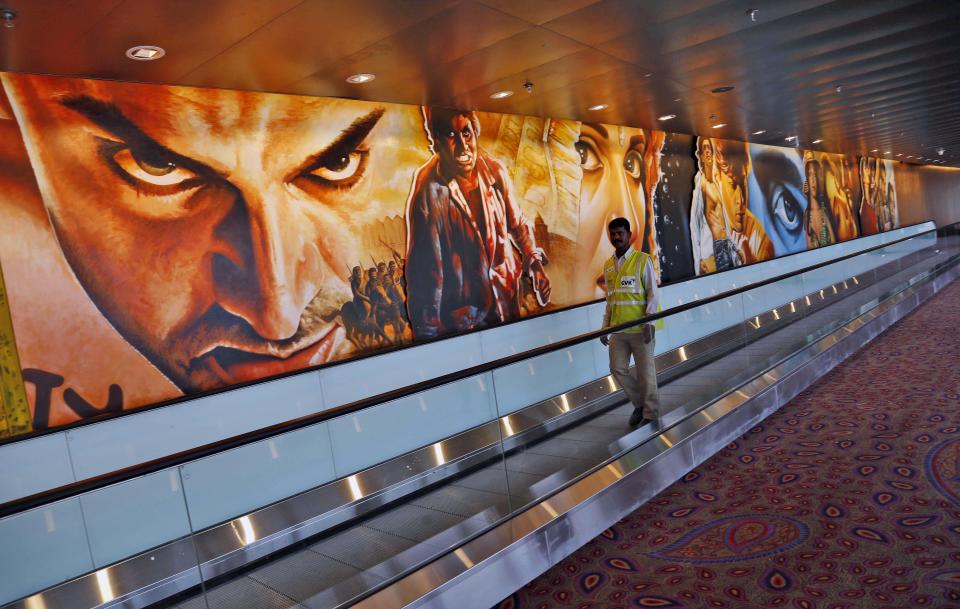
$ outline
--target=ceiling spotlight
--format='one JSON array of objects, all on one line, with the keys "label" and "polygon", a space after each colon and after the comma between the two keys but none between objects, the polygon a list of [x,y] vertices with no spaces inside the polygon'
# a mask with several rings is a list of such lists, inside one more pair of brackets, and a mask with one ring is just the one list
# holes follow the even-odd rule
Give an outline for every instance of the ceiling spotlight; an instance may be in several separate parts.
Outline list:
[{"label": "ceiling spotlight", "polygon": [[936,151],[938,155],[943,156],[945,153],[945,149],[941,147],[938,147]]},{"label": "ceiling spotlight", "polygon": [[165,55],[165,50],[161,47],[150,45],[138,45],[128,49],[126,52],[126,56],[131,59],[139,61],[150,61],[159,59]]},{"label": "ceiling spotlight", "polygon": [[842,85],[838,85],[835,87],[835,91],[837,94],[841,94],[842,92]]},{"label": "ceiling spotlight", "polygon": [[767,132],[766,131],[766,130],[761,129],[754,132],[753,131],[753,135],[761,135]]},{"label": "ceiling spotlight", "polygon": [[902,153],[897,153],[898,154],[894,155],[898,157],[903,156]]},{"label": "ceiling spotlight", "polygon": [[871,152],[875,152],[874,153],[878,152],[878,149],[872,149]]},{"label": "ceiling spotlight", "polygon": [[747,17],[748,16],[752,22],[756,22],[757,18],[757,14],[759,13],[759,9],[753,8],[746,10]]},{"label": "ceiling spotlight", "polygon": [[607,109],[609,107],[608,104],[602,103],[598,104],[596,104],[588,107],[587,109],[591,111],[598,111]]},{"label": "ceiling spotlight", "polygon": [[891,151],[885,151],[884,154],[887,155],[891,154]]},{"label": "ceiling spotlight", "polygon": [[647,72],[643,74],[644,79],[645,78],[649,78],[653,76],[653,72]]},{"label": "ceiling spotlight", "polygon": [[818,144],[822,142],[824,140],[820,139],[817,139],[812,141],[812,144]]},{"label": "ceiling spotlight", "polygon": [[376,75],[369,73],[360,73],[349,76],[345,79],[347,83],[354,84],[362,84],[367,83],[373,81],[376,77]]},{"label": "ceiling spotlight", "polygon": [[910,159],[914,157],[911,155],[906,156],[907,159]]},{"label": "ceiling spotlight", "polygon": [[674,98],[673,100],[674,102],[678,102],[682,101],[682,98],[681,98],[677,97],[679,98]]},{"label": "ceiling spotlight", "polygon": [[493,93],[490,96],[491,99],[501,99],[509,97],[513,95],[513,91],[509,90],[504,90]]},{"label": "ceiling spotlight", "polygon": [[666,121],[674,119],[678,115],[674,114],[667,114],[659,117],[658,118],[659,121]]},{"label": "ceiling spotlight", "polygon": [[0,20],[2,20],[5,27],[8,28],[12,28],[15,26],[14,21],[17,17],[17,13],[15,10],[8,8],[0,8]]},{"label": "ceiling spotlight", "polygon": [[789,136],[784,139],[787,141],[794,141],[798,139],[798,137],[794,135],[795,136]]},{"label": "ceiling spotlight", "polygon": [[712,89],[712,93],[725,93],[731,91],[736,87],[733,86],[719,86],[721,87],[716,87]]},{"label": "ceiling spotlight", "polygon": [[726,123],[717,123],[712,125],[712,128],[716,129],[725,127],[726,125]]}]

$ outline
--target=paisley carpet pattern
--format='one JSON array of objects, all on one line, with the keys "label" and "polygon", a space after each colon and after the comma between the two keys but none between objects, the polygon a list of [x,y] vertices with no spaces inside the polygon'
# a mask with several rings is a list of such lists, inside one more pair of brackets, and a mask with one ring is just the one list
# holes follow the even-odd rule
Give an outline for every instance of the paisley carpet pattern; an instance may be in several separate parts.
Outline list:
[{"label": "paisley carpet pattern", "polygon": [[573,607],[578,608],[686,608],[747,609],[774,607],[805,609],[913,608],[960,609],[960,285],[958,281],[820,380],[792,402],[626,518],[498,605],[502,609]]}]

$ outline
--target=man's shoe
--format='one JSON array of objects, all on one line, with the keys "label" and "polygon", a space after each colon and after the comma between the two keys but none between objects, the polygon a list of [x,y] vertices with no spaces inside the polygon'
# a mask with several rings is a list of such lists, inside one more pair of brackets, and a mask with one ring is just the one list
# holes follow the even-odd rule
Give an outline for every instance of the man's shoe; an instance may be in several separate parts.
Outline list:
[{"label": "man's shoe", "polygon": [[630,427],[637,427],[647,423],[650,420],[644,418],[642,413],[643,412],[635,408],[630,417],[629,422]]}]

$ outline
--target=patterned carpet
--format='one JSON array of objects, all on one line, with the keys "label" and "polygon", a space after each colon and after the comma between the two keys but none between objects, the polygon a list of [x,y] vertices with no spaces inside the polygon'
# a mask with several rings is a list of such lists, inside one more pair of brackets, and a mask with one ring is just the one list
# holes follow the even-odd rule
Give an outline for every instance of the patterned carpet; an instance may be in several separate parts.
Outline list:
[{"label": "patterned carpet", "polygon": [[804,609],[903,608],[960,608],[960,334],[960,282],[956,282],[758,426],[565,560],[498,605],[502,608],[713,608],[747,609],[777,607]]}]

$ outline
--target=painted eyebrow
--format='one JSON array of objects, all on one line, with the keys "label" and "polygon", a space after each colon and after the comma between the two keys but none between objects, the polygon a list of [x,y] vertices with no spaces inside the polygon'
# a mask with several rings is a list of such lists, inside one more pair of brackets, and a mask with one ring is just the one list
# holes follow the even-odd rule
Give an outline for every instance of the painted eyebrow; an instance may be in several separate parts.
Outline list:
[{"label": "painted eyebrow", "polygon": [[589,122],[582,123],[583,124],[598,132],[603,138],[610,138],[607,130],[602,124]]},{"label": "painted eyebrow", "polygon": [[288,181],[305,172],[311,171],[340,156],[352,152],[360,145],[382,117],[385,111],[384,107],[377,107],[367,114],[356,119],[339,134],[337,138],[321,151],[311,156],[296,170],[288,177]]},{"label": "painted eyebrow", "polygon": [[647,139],[645,136],[635,135],[630,137],[628,148],[640,148],[641,152],[645,153],[647,145]]},{"label": "painted eyebrow", "polygon": [[146,149],[161,153],[170,157],[177,164],[197,173],[220,175],[217,171],[206,165],[193,160],[170,149],[158,142],[139,128],[132,120],[125,116],[116,104],[104,101],[84,94],[66,97],[58,102],[65,107],[82,115],[95,124],[127,143],[134,149]]}]

